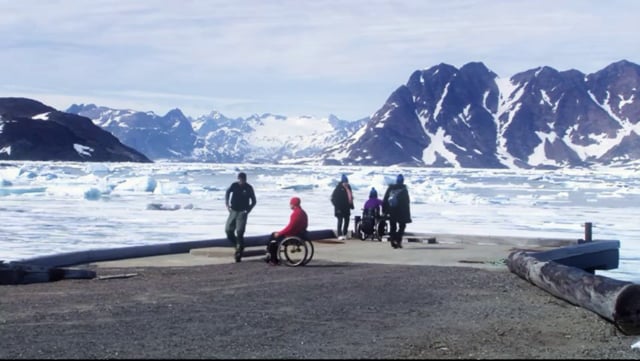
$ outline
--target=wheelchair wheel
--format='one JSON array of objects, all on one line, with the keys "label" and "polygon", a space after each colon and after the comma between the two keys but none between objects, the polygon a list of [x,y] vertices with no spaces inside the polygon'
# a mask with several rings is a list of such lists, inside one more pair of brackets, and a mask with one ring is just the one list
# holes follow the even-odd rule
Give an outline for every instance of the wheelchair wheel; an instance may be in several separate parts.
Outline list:
[{"label": "wheelchair wheel", "polygon": [[367,237],[364,233],[362,229],[362,224],[361,222],[357,224],[356,229],[356,233],[360,239],[364,241]]},{"label": "wheelchair wheel", "polygon": [[278,250],[278,257],[280,261],[285,263],[285,265],[293,267],[298,266],[304,264],[308,257],[308,248],[306,242],[297,237],[288,237],[281,241]]},{"label": "wheelchair wheel", "polygon": [[302,264],[302,265],[306,265],[312,259],[314,255],[314,246],[311,240],[307,239],[304,239],[305,246],[307,247],[307,255],[305,259]]},{"label": "wheelchair wheel", "polygon": [[379,240],[382,241],[382,237],[387,233],[387,224],[386,220],[382,219],[378,222],[376,229],[376,235]]}]

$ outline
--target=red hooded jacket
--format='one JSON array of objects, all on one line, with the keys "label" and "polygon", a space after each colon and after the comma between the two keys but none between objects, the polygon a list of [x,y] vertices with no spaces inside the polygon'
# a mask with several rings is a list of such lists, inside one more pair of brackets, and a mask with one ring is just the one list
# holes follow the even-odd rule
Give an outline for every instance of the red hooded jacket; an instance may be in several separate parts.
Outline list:
[{"label": "red hooded jacket", "polygon": [[306,213],[300,206],[300,202],[299,198],[295,197],[291,199],[290,204],[295,205],[290,216],[289,224],[284,228],[278,232],[278,235],[286,237],[293,236],[298,236],[307,229],[308,223],[308,218]]}]

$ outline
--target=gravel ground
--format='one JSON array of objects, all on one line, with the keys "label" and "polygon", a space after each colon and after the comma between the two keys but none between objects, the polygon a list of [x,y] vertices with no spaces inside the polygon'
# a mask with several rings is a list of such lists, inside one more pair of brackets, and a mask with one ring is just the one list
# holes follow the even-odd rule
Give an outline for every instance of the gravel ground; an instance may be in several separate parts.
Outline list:
[{"label": "gravel ground", "polygon": [[0,286],[0,359],[80,359],[237,358],[352,359],[356,358],[505,359],[579,358],[600,359],[639,359],[640,350],[630,348],[640,337],[623,335],[611,324],[594,313],[561,300],[507,271],[485,271],[473,268],[336,263],[315,261],[304,267],[272,267],[258,260],[247,260],[237,264],[168,268],[97,268],[99,276],[135,273],[131,278],[73,280],[14,286]]}]

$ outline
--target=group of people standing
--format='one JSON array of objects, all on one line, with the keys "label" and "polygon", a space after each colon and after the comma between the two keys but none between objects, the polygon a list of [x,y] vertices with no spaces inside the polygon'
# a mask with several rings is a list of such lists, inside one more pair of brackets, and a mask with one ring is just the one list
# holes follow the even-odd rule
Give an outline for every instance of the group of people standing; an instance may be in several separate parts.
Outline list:
[{"label": "group of people standing", "polygon": [[[237,177],[237,181],[232,183],[227,189],[225,195],[225,206],[229,213],[225,226],[225,231],[227,238],[235,247],[234,257],[236,262],[241,262],[242,255],[244,248],[244,237],[248,216],[255,206],[257,202],[254,189],[247,181],[246,173],[240,172]],[[372,188],[369,199],[365,202],[364,208],[377,207],[388,217],[390,223],[389,238],[393,248],[402,248],[402,239],[407,223],[411,223],[410,204],[410,199],[403,175],[399,174],[396,179],[396,183],[389,185],[382,200],[378,199],[376,189]],[[307,231],[308,219],[306,212],[301,208],[301,199],[297,197],[291,197],[289,204],[292,211],[289,222],[282,230],[271,233],[268,245],[268,256],[266,260],[272,265],[277,265],[277,243],[286,237],[303,235]],[[330,198],[334,208],[334,214],[337,219],[337,237],[342,240],[348,236],[348,230],[351,211],[354,207],[354,199],[352,190],[347,176],[343,174],[339,183],[333,191]]]},{"label": "group of people standing", "polygon": [[[396,179],[396,183],[389,185],[382,200],[379,199],[375,188],[371,189],[369,196],[363,207],[365,209],[372,208],[376,208],[389,219],[390,226],[389,233],[390,244],[394,249],[398,248],[402,248],[402,240],[407,224],[412,222],[410,208],[410,198],[407,187],[404,183],[404,176],[400,173]],[[334,189],[331,196],[331,202],[334,207],[334,214],[337,219],[337,234],[339,239],[343,240],[348,237],[348,227],[352,209],[354,209],[353,193],[347,176],[343,174],[340,182]]]}]

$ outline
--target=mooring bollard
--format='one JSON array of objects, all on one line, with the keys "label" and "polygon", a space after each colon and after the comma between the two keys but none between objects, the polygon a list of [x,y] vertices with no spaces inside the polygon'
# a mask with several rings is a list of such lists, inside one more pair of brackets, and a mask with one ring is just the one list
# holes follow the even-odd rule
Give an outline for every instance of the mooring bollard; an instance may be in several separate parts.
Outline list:
[{"label": "mooring bollard", "polygon": [[590,222],[585,222],[584,227],[585,228],[584,233],[585,231],[584,239],[577,240],[579,244],[583,243],[590,242],[592,241],[592,223]]},{"label": "mooring bollard", "polygon": [[585,242],[591,242],[592,240],[592,224],[591,222],[587,222],[584,224],[585,230]]}]

